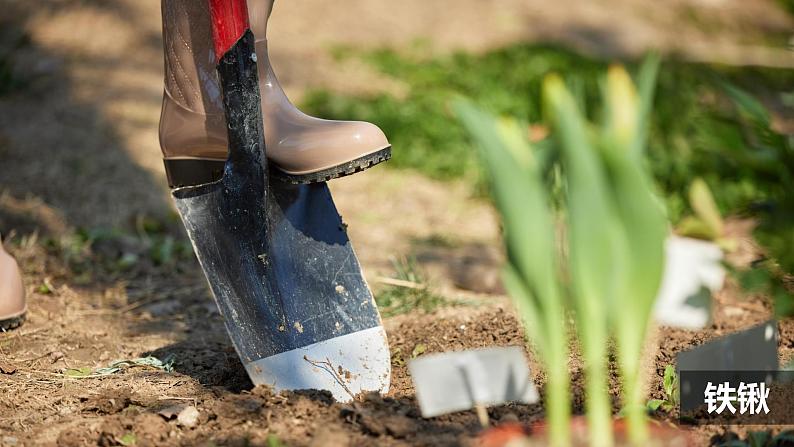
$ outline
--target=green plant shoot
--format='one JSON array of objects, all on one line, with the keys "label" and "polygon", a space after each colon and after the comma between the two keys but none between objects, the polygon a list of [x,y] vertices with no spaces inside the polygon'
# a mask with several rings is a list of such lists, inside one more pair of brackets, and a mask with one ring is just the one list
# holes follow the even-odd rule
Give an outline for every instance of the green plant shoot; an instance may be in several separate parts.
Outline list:
[{"label": "green plant shoot", "polygon": [[546,396],[552,444],[564,445],[570,442],[567,425],[569,417],[566,329],[563,322],[567,305],[573,312],[585,366],[586,409],[591,446],[613,445],[611,401],[608,391],[608,349],[610,337],[614,337],[630,441],[639,446],[648,440],[640,365],[650,315],[662,275],[664,242],[668,229],[667,219],[643,164],[645,132],[659,59],[651,56],[639,71],[639,94],[628,74],[620,67],[611,68],[604,84],[605,118],[601,127],[589,124],[560,77],[548,76],[543,85],[544,104],[555,152],[559,153],[565,201],[560,214],[564,219],[566,240],[556,246],[556,215],[548,202],[556,186],[546,186],[540,161],[539,153],[527,141],[526,129],[513,120],[498,120],[465,101],[456,102],[455,109],[476,142],[490,174],[494,198],[503,220],[508,259],[505,282],[549,373]]},{"label": "green plant shoot", "polygon": [[552,75],[544,81],[544,97],[555,140],[561,153],[567,190],[568,271],[570,272],[572,301],[585,369],[586,412],[591,446],[605,446],[613,444],[611,425],[611,403],[607,387],[608,328],[607,319],[610,300],[617,294],[615,278],[625,275],[625,243],[609,192],[604,164],[596,149],[591,143],[587,124],[574,99],[560,77]]},{"label": "green plant shoot", "polygon": [[664,370],[663,383],[663,388],[665,395],[665,399],[650,399],[645,406],[651,411],[655,411],[661,408],[663,411],[671,411],[678,405],[680,398],[679,381],[674,365],[667,365]]},{"label": "green plant shoot", "polygon": [[[630,441],[638,445],[646,441],[648,436],[645,421],[643,382],[640,372],[642,353],[654,302],[661,282],[664,264],[664,242],[668,232],[668,224],[664,210],[653,191],[652,180],[642,164],[643,142],[637,143],[637,136],[644,134],[645,123],[638,118],[645,114],[639,110],[639,103],[650,105],[650,99],[638,99],[631,79],[621,67],[611,67],[607,79],[607,96],[608,122],[605,126],[601,140],[601,147],[619,224],[625,241],[613,246],[613,253],[623,250],[616,258],[627,262],[623,271],[613,271],[616,295],[610,310],[611,324],[616,341],[618,365],[622,377],[624,410],[627,417]],[[617,120],[615,116],[635,116],[634,120],[625,119]],[[654,64],[654,58],[645,63]]]},{"label": "green plant shoot", "polygon": [[568,355],[563,296],[558,276],[553,221],[548,205],[539,165],[520,125],[514,120],[498,120],[478,109],[468,101],[460,100],[455,103],[455,110],[478,144],[483,160],[491,172],[492,190],[496,205],[502,216],[505,242],[509,261],[504,274],[505,283],[518,308],[528,334],[547,370],[546,399],[550,444],[556,446],[570,446],[569,420],[570,416]]},{"label": "green plant shoot", "polygon": [[684,236],[713,241],[719,241],[724,235],[724,225],[722,217],[707,184],[703,179],[698,177],[693,180],[690,186],[689,193],[689,203],[694,212],[694,216],[687,216],[683,218],[677,227],[677,233]]}]

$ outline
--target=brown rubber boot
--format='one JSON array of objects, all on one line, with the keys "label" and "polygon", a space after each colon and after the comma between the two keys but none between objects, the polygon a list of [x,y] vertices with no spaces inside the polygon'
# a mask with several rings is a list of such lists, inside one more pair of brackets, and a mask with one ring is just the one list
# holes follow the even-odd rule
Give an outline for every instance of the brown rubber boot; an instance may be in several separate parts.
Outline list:
[{"label": "brown rubber boot", "polygon": [[23,322],[27,308],[25,297],[23,284],[19,269],[15,260],[8,254],[4,250],[0,242],[0,333],[17,327]]},{"label": "brown rubber boot", "polygon": [[[165,87],[160,126],[160,140],[170,184],[174,187],[206,183],[220,178],[227,153],[226,128],[221,95],[214,64],[207,0],[162,0],[165,65]],[[265,135],[267,157],[282,176],[292,183],[309,183],[325,181],[363,170],[391,157],[390,144],[381,130],[374,124],[363,122],[324,120],[309,116],[297,109],[286,97],[270,65],[265,37],[267,23],[273,4],[273,0],[248,0],[251,27],[256,39],[256,51]]]}]

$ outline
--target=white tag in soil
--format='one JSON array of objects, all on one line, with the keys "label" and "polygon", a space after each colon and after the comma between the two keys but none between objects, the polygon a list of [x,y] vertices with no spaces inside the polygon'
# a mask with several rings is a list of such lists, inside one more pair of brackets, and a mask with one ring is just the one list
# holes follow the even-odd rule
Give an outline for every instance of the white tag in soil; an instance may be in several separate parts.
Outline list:
[{"label": "white tag in soil", "polygon": [[452,412],[468,410],[477,406],[484,407],[511,402],[534,403],[538,401],[538,393],[532,381],[524,353],[519,346],[495,348],[425,355],[410,362],[409,369],[416,391],[423,417],[432,417]]},{"label": "white tag in soil", "polygon": [[670,236],[666,242],[666,257],[664,274],[656,302],[654,313],[656,321],[663,325],[688,329],[699,329],[705,327],[711,319],[711,295],[721,289],[725,278],[725,270],[722,264],[723,254],[719,246],[711,242],[675,236]]}]

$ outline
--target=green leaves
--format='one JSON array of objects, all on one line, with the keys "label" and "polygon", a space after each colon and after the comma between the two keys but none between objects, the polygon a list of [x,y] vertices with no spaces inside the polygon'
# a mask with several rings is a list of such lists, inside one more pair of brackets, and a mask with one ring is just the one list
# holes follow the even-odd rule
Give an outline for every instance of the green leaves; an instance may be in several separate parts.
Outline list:
[{"label": "green leaves", "polygon": [[[611,445],[611,404],[607,389],[607,348],[610,336],[616,336],[619,364],[624,386],[624,404],[633,442],[642,443],[647,435],[640,385],[639,362],[651,311],[661,279],[668,223],[643,163],[644,142],[658,58],[649,58],[640,71],[640,93],[624,69],[612,66],[604,82],[605,114],[600,127],[589,123],[560,76],[548,76],[543,83],[544,110],[551,133],[550,145],[539,164],[539,153],[527,140],[527,126],[510,119],[497,119],[461,99],[455,102],[455,110],[474,139],[490,175],[494,200],[502,216],[508,261],[504,281],[524,320],[528,332],[545,362],[550,381],[559,373],[566,375],[565,388],[547,385],[547,402],[560,413],[549,412],[553,443],[565,444],[567,427],[559,427],[560,421],[567,420],[568,404],[559,405],[567,396],[556,395],[567,389],[567,351],[563,321],[567,308],[573,311],[585,361],[587,410],[590,441],[595,445]],[[548,202],[557,190],[564,192],[559,214]],[[547,182],[545,162],[559,160],[559,165],[548,170],[556,174],[555,182]],[[560,246],[556,244],[559,234],[566,235]]]},{"label": "green leaves", "polygon": [[559,277],[554,228],[540,169],[533,150],[526,138],[526,129],[515,120],[505,119],[499,120],[480,110],[468,101],[459,100],[454,103],[454,109],[476,142],[482,159],[489,171],[494,201],[501,214],[508,260],[504,275],[505,285],[516,303],[527,331],[545,364],[549,375],[547,399],[550,430],[550,442],[555,445],[568,445],[570,437],[568,423],[571,408],[568,401],[567,352],[567,338],[564,323],[563,299]]},{"label": "green leaves", "polygon": [[[648,323],[661,280],[664,264],[664,243],[668,230],[666,215],[653,189],[651,177],[647,172],[641,158],[645,143],[642,137],[647,126],[640,107],[650,108],[651,98],[634,96],[634,87],[627,73],[621,67],[611,67],[607,77],[608,109],[614,116],[615,110],[628,109],[638,118],[632,121],[622,120],[627,128],[621,131],[606,129],[601,144],[612,201],[614,205],[619,234],[612,246],[611,256],[626,263],[612,270],[614,276],[616,296],[610,309],[610,330],[616,337],[618,364],[623,383],[623,401],[628,420],[629,436],[635,444],[642,444],[647,437],[641,401],[643,397],[639,384],[642,380],[639,369]],[[659,64],[649,58],[641,71],[648,77],[653,77],[650,70]],[[652,89],[646,88],[642,95],[651,95]],[[613,117],[608,121],[613,123],[618,120]],[[617,107],[618,101],[626,104]],[[621,138],[624,133],[630,137]]]},{"label": "green leaves", "polygon": [[[586,122],[575,101],[559,77],[549,76],[544,83],[544,98],[552,125],[553,137],[558,143],[567,189],[566,199],[568,248],[567,268],[570,273],[573,309],[585,364],[588,426],[593,445],[608,445],[612,443],[611,424],[611,409],[606,381],[607,341],[608,335],[607,318],[610,301],[620,294],[615,279],[623,274],[625,267],[625,241],[620,233],[620,224],[611,199],[603,161],[593,145],[587,131]],[[618,126],[625,126],[627,118],[624,108],[618,112],[614,122]],[[631,135],[624,133],[617,137],[630,141]]]},{"label": "green leaves", "polygon": [[628,417],[638,443],[644,438],[640,399],[638,366],[652,306],[661,280],[667,224],[664,211],[653,191],[652,182],[642,163],[647,112],[650,108],[652,88],[647,85],[652,81],[658,61],[651,59],[643,66],[643,96],[639,96],[628,74],[621,67],[610,67],[604,86],[606,117],[599,131],[587,122],[560,78],[550,77],[544,85],[545,98],[562,157],[567,189],[568,246],[574,309],[578,315],[577,323],[588,373],[588,398],[594,404],[587,408],[592,424],[607,425],[603,417],[598,421],[590,413],[603,413],[609,401],[604,395],[606,385],[589,383],[605,380],[606,342],[610,333],[617,336],[618,357],[624,381],[624,402]]},{"label": "green leaves", "polygon": [[663,406],[666,402],[665,400],[659,399],[650,399],[647,404],[647,408],[651,411],[656,411]]},{"label": "green leaves", "polygon": [[124,446],[131,446],[136,444],[137,442],[137,438],[135,434],[130,432],[124,435],[119,439],[119,443]]},{"label": "green leaves", "polygon": [[[714,200],[710,190],[704,180],[700,178],[696,178],[692,183],[690,187],[689,196],[690,205],[695,213],[696,221],[700,226],[707,239],[716,240],[722,236],[724,231],[724,226],[722,218],[718,208]],[[690,224],[691,228],[696,228],[694,223]]]},{"label": "green leaves", "polygon": [[500,121],[473,106],[470,102],[459,100],[454,106],[457,113],[478,144],[482,158],[492,175],[491,180],[494,199],[501,214],[510,266],[508,285],[517,294],[524,297],[521,304],[527,306],[527,316],[533,323],[527,330],[540,332],[532,335],[544,335],[550,330],[541,316],[546,312],[561,308],[555,268],[556,258],[552,224],[539,168],[533,156],[531,147],[517,122],[505,119]]},{"label": "green leaves", "polygon": [[665,411],[671,411],[678,405],[679,399],[679,387],[678,376],[676,372],[675,367],[671,365],[666,365],[663,378],[663,387],[665,394],[665,399],[649,399],[646,406],[652,412],[661,409]]},{"label": "green leaves", "polygon": [[678,378],[675,369],[672,365],[666,365],[663,378],[663,384],[664,390],[668,398],[673,399],[675,398],[674,393],[676,392],[678,385]]}]

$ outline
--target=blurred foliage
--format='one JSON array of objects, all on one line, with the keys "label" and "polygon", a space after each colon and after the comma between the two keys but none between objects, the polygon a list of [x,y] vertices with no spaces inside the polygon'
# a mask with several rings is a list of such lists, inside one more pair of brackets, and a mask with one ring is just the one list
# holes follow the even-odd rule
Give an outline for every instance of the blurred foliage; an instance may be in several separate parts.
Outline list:
[{"label": "blurred foliage", "polygon": [[724,223],[708,186],[701,178],[695,178],[692,182],[689,192],[689,202],[694,214],[681,219],[676,229],[676,233],[682,236],[716,241],[724,236]]},{"label": "blurred foliage", "polygon": [[269,434],[267,438],[267,447],[284,447],[284,444],[285,445],[277,435],[273,434]]},{"label": "blurred foliage", "polygon": [[794,15],[794,0],[777,0],[777,3],[790,14]]},{"label": "blurred foliage", "polygon": [[[722,67],[665,60],[659,73],[648,137],[648,163],[665,201],[670,220],[678,225],[685,216],[703,216],[703,210],[692,210],[692,203],[700,203],[704,185],[711,191],[717,210],[709,206],[708,214],[737,215],[760,218],[757,237],[774,260],[759,265],[745,282],[779,297],[778,312],[794,314],[794,303],[784,284],[794,270],[794,253],[786,247],[794,246],[794,215],[792,180],[794,169],[794,151],[791,137],[772,131],[768,112],[754,96],[762,97],[789,111],[794,107],[794,70]],[[550,72],[561,73],[588,120],[597,121],[604,112],[597,102],[601,86],[599,79],[607,64],[563,49],[539,45],[518,44],[478,55],[465,53],[432,56],[421,44],[406,52],[383,49],[363,52],[345,48],[335,49],[336,58],[360,58],[407,87],[404,95],[381,94],[355,97],[323,91],[308,92],[303,105],[307,112],[329,118],[366,120],[380,125],[389,137],[395,152],[390,167],[415,169],[435,179],[462,179],[473,185],[473,190],[483,195],[487,187],[473,148],[460,123],[455,120],[449,108],[450,99],[458,94],[471,98],[477,105],[497,115],[510,116],[529,124],[529,139],[542,148],[547,132],[541,124],[544,116],[541,100],[541,79]],[[632,72],[637,70],[637,64],[627,64]]]},{"label": "blurred foliage", "polygon": [[22,78],[14,71],[15,63],[15,54],[26,50],[30,43],[30,37],[25,33],[10,30],[0,29],[0,97],[6,96],[25,88],[31,80]]},{"label": "blurred foliage", "polygon": [[[163,219],[139,214],[133,223],[134,231],[117,228],[79,228],[61,237],[42,239],[42,245],[58,258],[73,273],[76,284],[88,284],[94,280],[95,275],[100,274],[114,276],[139,272],[154,267],[166,267],[177,270],[192,268],[193,252],[190,242],[182,234],[174,217]],[[45,283],[38,290],[45,294],[51,287]]]},{"label": "blurred foliage", "polygon": [[794,245],[794,137],[781,134],[772,129],[770,116],[761,103],[747,93],[727,84],[726,90],[733,101],[740,116],[749,146],[756,158],[750,162],[756,162],[763,174],[753,178],[756,186],[764,191],[763,201],[754,203],[754,215],[760,220],[754,234],[756,239],[766,251],[767,258],[755,261],[750,271],[738,271],[740,280],[745,290],[763,293],[774,298],[775,310],[778,315],[794,315],[794,276],[794,253],[791,249]]},{"label": "blurred foliage", "polygon": [[395,149],[396,155],[390,162],[391,166],[414,168],[434,178],[479,178],[479,167],[473,150],[461,125],[452,118],[448,108],[448,101],[453,94],[462,94],[486,109],[530,122],[538,122],[541,118],[540,94],[543,75],[551,71],[572,74],[571,83],[588,83],[595,88],[596,76],[604,70],[602,65],[560,50],[537,47],[517,46],[495,51],[481,56],[461,53],[435,58],[426,58],[420,55],[403,55],[390,50],[381,50],[360,54],[345,54],[339,57],[361,56],[382,72],[406,84],[409,90],[405,97],[399,98],[386,94],[369,97],[351,97],[323,91],[309,92],[303,104],[305,111],[321,116],[353,118],[371,121],[382,127]]},{"label": "blurred foliage", "polygon": [[[452,117],[448,107],[449,99],[455,94],[461,94],[494,114],[511,116],[529,123],[541,122],[543,115],[539,91],[543,76],[550,72],[562,73],[589,119],[597,119],[601,110],[595,106],[599,89],[599,73],[603,73],[607,64],[560,48],[519,44],[480,55],[457,53],[435,57],[424,56],[422,51],[402,53],[387,49],[360,53],[350,49],[336,51],[338,58],[358,57],[407,86],[407,94],[402,97],[385,94],[357,97],[320,90],[309,92],[302,105],[306,111],[323,117],[367,120],[382,126],[396,150],[390,166],[412,168],[438,179],[462,178],[480,182],[478,162],[463,129]],[[668,203],[672,218],[677,221],[687,207],[686,194],[694,177],[699,176],[709,185],[720,184],[714,196],[723,212],[746,207],[765,198],[765,189],[757,186],[752,178],[765,174],[769,153],[755,153],[747,144],[743,123],[724,90],[727,81],[738,85],[763,86],[767,94],[779,94],[794,85],[794,71],[750,68],[738,69],[666,61],[659,75],[649,146],[652,168],[664,192],[679,193]]]},{"label": "blurred foliage", "polygon": [[[547,384],[548,414],[552,445],[569,445],[567,415],[558,400],[568,399],[569,393],[563,385],[552,386],[551,377],[565,376],[567,362],[564,315],[572,310],[585,370],[585,405],[591,445],[612,445],[613,438],[607,367],[609,339],[614,338],[616,363],[621,377],[623,408],[632,445],[644,445],[648,439],[641,369],[642,354],[649,320],[662,275],[668,223],[644,161],[648,122],[659,61],[654,55],[642,65],[634,82],[622,67],[613,65],[601,79],[601,120],[590,122],[581,111],[581,103],[557,75],[547,75],[543,83],[544,122],[550,137],[545,148],[536,149],[526,123],[508,117],[496,118],[464,100],[454,102],[455,110],[479,147],[481,156],[489,172],[492,195],[502,219],[508,261],[504,277],[505,285],[521,314],[528,333],[544,363],[550,380]],[[562,201],[556,198],[559,183],[563,185]],[[558,159],[549,170],[548,159]],[[560,233],[565,235],[557,244],[555,240]],[[549,179],[548,172],[557,173]]]}]

